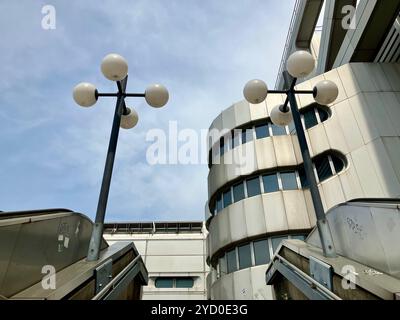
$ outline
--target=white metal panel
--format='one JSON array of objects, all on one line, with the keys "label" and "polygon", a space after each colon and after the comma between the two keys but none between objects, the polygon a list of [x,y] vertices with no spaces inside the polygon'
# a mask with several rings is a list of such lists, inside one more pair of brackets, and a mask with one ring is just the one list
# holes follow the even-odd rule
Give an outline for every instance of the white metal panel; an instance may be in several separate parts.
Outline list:
[{"label": "white metal panel", "polygon": [[277,166],[279,167],[292,166],[296,165],[296,157],[295,155],[293,146],[291,142],[291,136],[274,136],[276,137],[272,137],[275,150],[275,153],[277,161]]},{"label": "white metal panel", "polygon": [[363,94],[358,95],[354,96],[348,100],[350,104],[354,114],[357,123],[360,130],[362,134],[364,143],[367,143],[375,139],[380,135],[376,127],[373,119],[371,114],[368,109],[366,100]]},{"label": "white metal panel", "polygon": [[392,167],[391,162],[386,152],[385,148],[381,139],[378,139],[367,145],[367,149],[374,168],[377,174],[378,179],[386,197],[397,197],[400,193],[400,185],[395,172]]},{"label": "white metal panel", "polygon": [[353,152],[351,154],[355,168],[363,190],[366,197],[371,197],[375,198],[385,196],[380,185],[379,179],[376,172],[371,160],[369,153],[366,147],[364,146]]},{"label": "white metal panel", "polygon": [[272,138],[266,138],[264,139],[256,140],[255,142],[255,146],[257,162],[257,166],[259,170],[275,168],[277,167],[277,163],[276,158],[274,146]]},{"label": "white metal panel", "polygon": [[288,225],[289,230],[294,230],[307,229],[312,227],[310,221],[307,210],[307,208],[304,196],[304,192],[299,190],[294,190],[290,191],[283,191],[283,197]]},{"label": "white metal panel", "polygon": [[234,300],[249,300],[252,298],[253,294],[251,278],[250,273],[250,269],[248,268],[233,273],[233,284],[234,296]]},{"label": "white metal panel", "polygon": [[346,94],[349,98],[359,93],[361,90],[359,86],[356,78],[352,70],[352,64],[346,64],[336,69],[340,77],[343,88]]},{"label": "white metal panel", "polygon": [[347,158],[348,164],[348,168],[342,173],[339,176],[346,201],[359,198],[366,197],[360,183],[357,172],[352,159],[349,155]]},{"label": "white metal panel", "polygon": [[266,286],[265,283],[265,275],[268,265],[262,265],[260,266],[254,267],[250,269],[250,272],[252,287],[253,294],[252,299],[255,300],[273,300],[273,291],[271,286]]},{"label": "white metal panel", "polygon": [[398,137],[390,137],[386,138],[383,138],[382,140],[391,163],[397,178],[399,182],[400,180],[400,160],[399,162],[400,156],[400,138]]},{"label": "white metal panel", "polygon": [[389,91],[400,91],[400,76],[399,69],[394,66],[394,64],[390,63],[381,63],[380,66],[382,68],[383,72],[386,76],[390,85],[391,85],[392,90]]},{"label": "white metal panel", "polygon": [[325,127],[322,125],[318,125],[308,130],[308,135],[310,143],[309,147],[310,149],[310,153],[314,156],[322,153],[330,149],[330,147],[327,135],[325,131]]},{"label": "white metal panel", "polygon": [[249,105],[249,106],[251,121],[254,121],[259,119],[263,119],[268,117],[267,109],[266,108],[266,104],[264,100],[262,103],[256,105],[250,104]]},{"label": "white metal panel", "polygon": [[322,183],[322,188],[324,192],[327,210],[337,205],[346,201],[342,188],[340,180],[338,177],[333,177]]},{"label": "white metal panel", "polygon": [[236,127],[235,106],[231,106],[231,107],[227,109],[222,112],[222,123],[223,129],[227,129],[230,130]]},{"label": "white metal panel", "polygon": [[244,200],[244,213],[246,222],[247,232],[248,237],[251,237],[267,233],[266,224],[266,220],[264,208],[263,203],[262,196],[259,196],[250,198]]},{"label": "white metal panel", "polygon": [[364,143],[361,132],[358,126],[353,112],[348,100],[347,100],[335,105],[336,114],[347,144],[349,150],[354,150],[359,148],[364,145]]},{"label": "white metal panel", "polygon": [[288,230],[288,225],[283,199],[282,192],[276,192],[262,195],[263,199],[263,204],[265,212],[266,218],[267,232],[276,232],[281,231]]},{"label": "white metal panel", "polygon": [[166,272],[166,270],[172,270],[175,272],[200,272],[204,271],[203,266],[203,256],[175,256],[172,258],[168,256],[146,256],[146,268],[153,273],[162,272]]},{"label": "white metal panel", "polygon": [[229,215],[229,232],[231,236],[231,241],[234,242],[247,238],[247,232],[245,215],[246,209],[245,203],[244,203],[247,199],[233,204],[226,209]]},{"label": "white metal panel", "polygon": [[396,134],[394,135],[399,136],[400,136],[400,124],[399,126],[400,118],[400,107],[399,109],[400,101],[400,93],[385,92],[381,92],[380,96],[382,100],[380,106],[383,107],[390,116],[390,120],[392,123],[392,125],[395,130]]},{"label": "white metal panel", "polygon": [[203,250],[204,240],[184,240],[178,239],[176,240],[154,240],[148,241],[147,250],[147,256],[152,255],[174,256],[175,255],[203,255]]},{"label": "white metal panel", "polygon": [[249,122],[251,121],[249,104],[247,101],[243,100],[234,105],[235,114],[236,124],[235,128],[236,127]]},{"label": "white metal panel", "polygon": [[334,103],[335,104],[339,103],[348,98],[347,96],[337,69],[334,69],[324,74],[324,78],[327,80],[333,81],[337,86],[339,90],[339,94],[337,98]]},{"label": "white metal panel", "polygon": [[346,155],[349,151],[343,131],[338,118],[336,110],[336,106],[331,107],[332,117],[323,123],[330,148],[330,149],[337,150]]}]

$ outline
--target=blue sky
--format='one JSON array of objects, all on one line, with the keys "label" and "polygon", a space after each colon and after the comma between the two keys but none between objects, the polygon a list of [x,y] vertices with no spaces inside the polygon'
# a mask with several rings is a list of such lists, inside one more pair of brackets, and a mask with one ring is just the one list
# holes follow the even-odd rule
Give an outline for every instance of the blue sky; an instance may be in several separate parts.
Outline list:
[{"label": "blue sky", "polygon": [[[151,143],[145,140],[147,131],[156,127],[168,131],[169,121],[178,121],[178,129],[207,129],[214,118],[224,109],[242,99],[242,88],[247,81],[254,78],[264,79],[270,86],[274,85],[295,0],[243,0],[221,1],[212,0],[78,1],[19,1],[3,0],[0,4],[0,27],[2,40],[0,44],[0,123],[1,177],[0,210],[7,211],[62,207],[78,211],[94,219],[114,109],[114,101],[108,98],[100,100],[93,108],[79,108],[72,99],[72,88],[81,81],[93,82],[102,93],[115,91],[115,84],[104,78],[100,71],[101,60],[108,53],[115,52],[124,56],[129,62],[129,76],[128,91],[143,92],[148,85],[156,82],[164,84],[170,91],[170,101],[164,109],[152,109],[141,99],[127,99],[127,104],[135,107],[140,117],[138,126],[131,131],[121,130],[108,205],[106,221],[201,220],[204,216],[204,206],[207,199],[207,165],[148,165],[144,154]],[[47,3],[56,8],[56,30],[45,30],[41,28],[42,8]]]}]

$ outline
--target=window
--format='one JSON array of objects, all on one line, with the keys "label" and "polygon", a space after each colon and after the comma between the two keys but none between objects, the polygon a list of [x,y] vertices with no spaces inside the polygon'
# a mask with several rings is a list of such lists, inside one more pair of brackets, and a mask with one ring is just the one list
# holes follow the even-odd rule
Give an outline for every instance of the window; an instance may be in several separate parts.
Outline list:
[{"label": "window", "polygon": [[280,136],[288,134],[286,133],[286,129],[285,127],[274,125],[276,124],[271,124],[273,136]]},{"label": "window", "polygon": [[307,179],[305,172],[304,166],[302,165],[299,169],[299,175],[301,183],[302,188],[309,188],[310,186],[310,185]]},{"label": "window", "polygon": [[291,236],[291,239],[295,239],[305,241],[306,237],[307,236],[301,235],[295,235]]},{"label": "window", "polygon": [[250,128],[246,129],[243,129],[242,134],[242,143],[245,144],[245,143],[253,141],[253,130]]},{"label": "window", "polygon": [[268,264],[270,261],[270,256],[269,251],[268,240],[264,239],[266,240],[262,240],[254,242],[254,251],[255,261],[255,265],[259,265]]},{"label": "window", "polygon": [[220,276],[227,274],[227,266],[225,256],[224,256],[219,259],[219,266]]},{"label": "window", "polygon": [[225,149],[224,138],[221,138],[220,141],[220,156],[222,157],[224,154],[225,153]]},{"label": "window", "polygon": [[244,185],[245,184],[241,183],[237,185],[236,184],[233,188],[233,192],[234,200],[235,203],[240,201],[244,199],[245,197],[244,189]]},{"label": "window", "polygon": [[344,168],[344,166],[345,166],[343,161],[339,158],[335,156],[331,156],[332,161],[335,169],[336,173],[340,173]]},{"label": "window", "polygon": [[314,108],[309,110],[304,113],[304,118],[305,128],[308,129],[313,127],[317,125],[318,123]]},{"label": "window", "polygon": [[176,278],[176,288],[192,288],[194,285],[194,279],[190,277],[183,277],[181,278]]},{"label": "window", "polygon": [[225,208],[232,204],[232,201],[231,190],[229,190],[223,194],[223,200],[224,208]]},{"label": "window", "polygon": [[230,251],[226,254],[227,266],[227,273],[231,273],[237,271],[236,253],[234,248],[234,250]]},{"label": "window", "polygon": [[155,281],[155,287],[158,288],[173,288],[174,279],[172,278],[157,278]]},{"label": "window", "polygon": [[216,208],[217,212],[220,212],[223,208],[223,204],[222,199],[220,195],[219,194],[217,200],[216,204]]},{"label": "window", "polygon": [[282,241],[282,240],[286,240],[288,238],[286,237],[275,237],[277,238],[272,238],[272,242],[273,252],[275,254],[277,249],[278,249],[279,246]]},{"label": "window", "polygon": [[323,157],[318,159],[315,159],[315,161],[314,161],[319,179],[320,181],[321,182],[327,179],[333,175],[333,173],[330,165],[329,158],[326,156]]},{"label": "window", "polygon": [[316,109],[318,112],[321,122],[323,122],[329,119],[329,113],[325,110],[319,107],[320,108],[316,108]]},{"label": "window", "polygon": [[236,130],[234,130],[233,134],[232,145],[232,149],[233,149],[240,145],[240,131]]},{"label": "window", "polygon": [[257,140],[258,139],[262,139],[270,136],[269,133],[268,125],[267,124],[263,124],[255,127],[256,133]]},{"label": "window", "polygon": [[263,178],[264,190],[266,193],[270,193],[274,192],[279,191],[279,186],[277,176],[277,174],[271,174],[269,175],[264,175]]},{"label": "window", "polygon": [[298,188],[296,176],[295,172],[284,172],[280,174],[282,183],[282,186],[283,190],[297,190]]},{"label": "window", "polygon": [[259,177],[258,177],[251,179],[247,180],[247,189],[248,197],[251,197],[256,196],[261,194],[260,184]]},{"label": "window", "polygon": [[295,135],[296,134],[296,130],[295,125],[293,120],[289,125],[288,128],[289,126],[289,132],[291,135]]},{"label": "window", "polygon": [[244,269],[248,268],[252,266],[251,253],[250,244],[248,244],[238,247],[239,259],[239,269]]}]

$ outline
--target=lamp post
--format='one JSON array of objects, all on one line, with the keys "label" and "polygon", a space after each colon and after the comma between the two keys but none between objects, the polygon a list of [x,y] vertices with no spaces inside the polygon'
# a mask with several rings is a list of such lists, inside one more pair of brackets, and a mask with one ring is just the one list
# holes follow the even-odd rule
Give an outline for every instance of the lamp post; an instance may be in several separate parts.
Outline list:
[{"label": "lamp post", "polygon": [[286,94],[286,100],[284,104],[274,107],[270,115],[273,123],[280,126],[287,126],[293,119],[295,126],[299,144],[303,160],[306,177],[310,185],[310,191],[317,220],[317,226],[321,241],[324,256],[329,257],[336,257],[336,253],[329,224],[325,214],[313,168],[312,162],[305,134],[296,100],[296,94],[312,94],[316,102],[323,105],[327,105],[335,101],[339,93],[338,88],[334,82],[327,80],[317,83],[313,90],[296,90],[295,87],[298,78],[306,77],[315,69],[315,61],[312,55],[306,51],[297,51],[290,56],[287,62],[287,70],[283,74],[285,81],[285,90],[273,90],[269,91],[267,86],[262,80],[253,80],[248,82],[244,88],[243,92],[247,101],[253,104],[257,104],[263,102],[266,98],[268,94]]},{"label": "lamp post", "polygon": [[88,261],[94,261],[98,260],[99,256],[105,216],[108,197],[119,133],[119,128],[130,129],[136,126],[138,122],[138,113],[132,108],[128,108],[125,103],[125,97],[144,97],[148,104],[153,107],[158,108],[162,107],[168,102],[169,94],[167,90],[164,86],[157,84],[149,86],[144,93],[127,93],[126,91],[128,76],[128,65],[125,59],[121,56],[117,54],[109,54],[103,60],[101,66],[101,71],[106,78],[112,81],[116,81],[118,91],[115,93],[99,93],[94,85],[87,83],[81,83],[74,87],[73,92],[73,97],[76,103],[83,107],[89,107],[94,105],[97,101],[99,97],[115,97],[117,98],[109,144],[99,198],[96,214],[95,222],[90,240],[87,258]]}]

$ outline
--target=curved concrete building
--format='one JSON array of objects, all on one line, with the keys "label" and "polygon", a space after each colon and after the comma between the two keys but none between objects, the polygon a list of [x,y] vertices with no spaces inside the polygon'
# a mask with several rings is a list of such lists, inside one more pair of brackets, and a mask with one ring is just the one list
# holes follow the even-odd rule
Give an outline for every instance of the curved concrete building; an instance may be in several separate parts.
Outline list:
[{"label": "curved concrete building", "polygon": [[[297,50],[307,50],[313,54],[317,62],[316,70],[296,88],[302,90],[312,90],[316,83],[325,79],[333,81],[339,86],[339,96],[333,104],[325,107],[316,104],[311,95],[304,95],[297,98],[314,166],[314,170],[325,211],[345,202],[361,198],[396,198],[400,196],[400,20],[399,15],[400,1],[352,0],[333,0],[325,3],[321,0],[297,0],[295,7],[275,88],[282,91],[284,85],[281,73],[290,54]],[[235,104],[221,113],[210,126],[209,151],[208,201],[206,207],[206,225],[209,231],[207,239],[207,260],[210,266],[210,273],[207,280],[209,299],[274,299],[271,288],[265,285],[265,272],[270,261],[282,239],[293,238],[304,238],[315,225],[315,214],[302,163],[302,159],[293,123],[286,128],[274,126],[270,119],[271,109],[284,102],[284,95],[268,95],[266,101],[255,106],[243,101]],[[343,6],[355,6],[354,26],[341,27],[346,16],[342,11]],[[318,21],[323,21],[323,26],[317,27]]]},{"label": "curved concrete building", "polygon": [[[210,132],[222,131],[214,144],[210,146],[210,169],[208,179],[209,200],[206,208],[208,235],[208,259],[211,269],[208,281],[210,299],[273,299],[271,291],[265,284],[265,271],[272,255],[283,238],[300,238],[305,236],[315,224],[315,216],[307,182],[304,176],[298,142],[292,127],[280,128],[273,125],[269,117],[272,108],[283,101],[283,95],[269,95],[265,103],[257,105],[240,102],[222,112],[211,125]],[[350,63],[302,83],[297,89],[311,90],[315,83],[323,79],[331,80],[338,84],[340,92],[338,99],[327,108],[315,104],[312,97],[299,97],[298,101],[311,152],[325,210],[347,201],[359,198],[395,198],[400,196],[400,78],[400,64]]]}]

